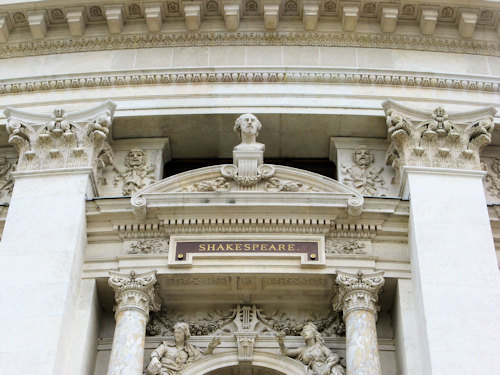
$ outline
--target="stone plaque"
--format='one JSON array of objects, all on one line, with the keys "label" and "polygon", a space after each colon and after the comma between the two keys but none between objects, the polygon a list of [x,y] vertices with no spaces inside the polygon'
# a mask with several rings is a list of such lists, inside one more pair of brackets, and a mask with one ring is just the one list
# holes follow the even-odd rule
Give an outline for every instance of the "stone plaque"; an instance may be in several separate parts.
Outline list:
[{"label": "stone plaque", "polygon": [[235,240],[233,241],[180,241],[175,243],[175,256],[177,261],[182,261],[186,259],[188,254],[229,254],[233,253],[238,254],[298,254],[307,254],[308,261],[318,261],[318,242],[294,241],[259,241],[245,240],[239,241]]}]

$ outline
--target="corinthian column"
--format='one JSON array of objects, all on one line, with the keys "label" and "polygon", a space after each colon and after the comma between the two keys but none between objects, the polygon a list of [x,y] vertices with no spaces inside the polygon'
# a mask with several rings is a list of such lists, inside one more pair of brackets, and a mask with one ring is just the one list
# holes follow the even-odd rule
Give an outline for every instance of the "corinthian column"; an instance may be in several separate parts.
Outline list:
[{"label": "corinthian column", "polygon": [[346,330],[346,349],[347,375],[381,375],[381,370],[377,337],[376,324],[378,307],[377,304],[379,291],[384,284],[383,272],[381,272],[365,275],[360,272],[356,275],[338,271],[336,281],[339,289],[333,303],[333,307],[335,311],[343,310],[343,314]]},{"label": "corinthian column", "polygon": [[[491,107],[460,113],[449,113],[439,106],[432,113],[419,111],[387,100],[383,105],[387,117],[388,135],[390,143],[387,162],[393,166],[400,177],[402,197],[410,199],[409,242],[411,272],[416,324],[419,330],[415,344],[422,353],[421,358],[415,358],[415,350],[400,348],[408,360],[421,366],[415,373],[464,375],[469,374],[493,375],[498,373],[498,367],[495,361],[500,351],[500,342],[497,337],[500,330],[500,280],[489,216],[484,192],[483,179],[486,173],[481,170],[480,153],[491,142],[494,122],[495,109]],[[477,310],[485,319],[477,318]]]},{"label": "corinthian column", "polygon": [[144,349],[145,341],[146,325],[149,318],[149,311],[159,311],[161,302],[155,291],[156,279],[156,271],[136,275],[133,271],[128,274],[122,274],[110,271],[109,285],[114,289],[116,304],[114,309],[116,323],[108,371],[107,375],[141,375],[143,371]]}]

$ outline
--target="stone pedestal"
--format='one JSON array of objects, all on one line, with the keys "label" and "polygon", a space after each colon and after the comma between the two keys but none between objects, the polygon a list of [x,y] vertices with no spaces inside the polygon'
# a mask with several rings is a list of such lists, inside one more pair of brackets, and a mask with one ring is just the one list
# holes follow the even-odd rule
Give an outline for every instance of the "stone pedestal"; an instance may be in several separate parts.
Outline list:
[{"label": "stone pedestal", "polygon": [[383,272],[365,275],[360,272],[356,275],[354,275],[338,271],[336,282],[339,288],[338,293],[335,298],[333,307],[335,311],[343,310],[344,321],[346,328],[346,349],[347,375],[381,375],[381,370],[377,337],[376,323],[378,307],[377,304],[379,292],[384,283]]},{"label": "stone pedestal", "polygon": [[137,275],[133,271],[127,275],[114,272],[110,272],[109,285],[114,289],[116,302],[115,311],[115,317],[116,323],[109,365],[107,375],[141,375],[143,371],[144,350],[146,329],[146,325],[149,318],[149,311],[158,311],[160,308],[160,302],[155,293],[156,277],[156,271]]},{"label": "stone pedestal", "polygon": [[92,196],[99,155],[105,146],[115,104],[108,102],[83,112],[66,113],[57,109],[52,116],[29,113],[10,108],[5,110],[10,143],[16,147],[19,157],[17,172],[12,173],[15,181],[9,209],[0,247],[0,279],[7,292],[0,297],[0,337],[9,339],[0,340],[0,360],[3,372],[11,375],[76,373],[69,351],[81,351],[84,356],[85,347],[73,346],[73,336],[78,307],[77,298],[80,289],[83,258],[86,242],[85,198]]}]

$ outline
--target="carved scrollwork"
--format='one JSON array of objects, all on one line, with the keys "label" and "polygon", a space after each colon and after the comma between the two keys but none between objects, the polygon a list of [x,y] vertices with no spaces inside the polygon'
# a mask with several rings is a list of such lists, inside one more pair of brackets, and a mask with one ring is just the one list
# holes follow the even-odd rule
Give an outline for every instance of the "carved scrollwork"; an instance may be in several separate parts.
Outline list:
[{"label": "carved scrollwork", "polygon": [[239,305],[226,311],[215,310],[207,312],[200,316],[194,317],[188,315],[181,311],[168,313],[164,310],[151,313],[150,320],[147,326],[147,335],[152,336],[163,336],[172,335],[175,322],[184,322],[188,324],[192,335],[199,336],[214,334],[228,335],[238,332],[250,331],[262,334],[274,334],[278,332],[284,332],[288,335],[299,336],[306,322],[313,322],[324,335],[332,337],[345,336],[345,327],[340,314],[332,311],[312,314],[305,318],[300,319],[292,314],[278,311],[267,314],[255,306],[243,306]]},{"label": "carved scrollwork", "polygon": [[325,252],[328,254],[367,254],[366,245],[355,240],[347,239],[325,238]]},{"label": "carved scrollwork", "polygon": [[333,301],[333,307],[334,311],[343,311],[344,319],[352,311],[361,309],[368,310],[376,314],[378,310],[378,295],[385,282],[383,276],[383,272],[379,272],[371,274],[364,274],[360,271],[355,275],[339,271],[337,271],[337,275],[336,282],[338,286],[338,292]]},{"label": "carved scrollwork", "polygon": [[54,110],[52,116],[27,113],[9,107],[4,111],[7,117],[7,124],[6,128],[9,135],[9,143],[15,147],[19,154],[18,171],[40,170],[59,168],[91,167],[96,182],[103,163],[109,163],[113,157],[107,139],[112,121],[112,115],[115,107],[114,103],[108,101],[92,109],[80,112],[67,113],[59,108]]},{"label": "carved scrollwork", "polygon": [[147,254],[166,253],[168,252],[169,240],[167,239],[143,239],[134,242],[127,248],[126,253],[129,254]]},{"label": "carved scrollwork", "polygon": [[157,294],[156,285],[156,271],[141,274],[137,274],[133,271],[128,274],[121,274],[116,272],[110,271],[110,277],[107,282],[113,289],[115,293],[115,299],[116,303],[114,310],[117,314],[122,311],[130,309],[137,310],[148,316],[150,311],[159,311],[161,306],[161,301]]},{"label": "carved scrollwork", "polygon": [[[384,108],[387,116],[386,121],[388,128],[388,134],[391,141],[386,160],[387,164],[395,167],[398,178],[401,174],[401,168],[405,166],[417,166],[462,169],[481,169],[480,154],[484,147],[490,143],[494,125],[493,120],[494,108],[489,108],[479,111],[455,115],[456,121],[452,121],[452,117],[441,107],[436,108],[431,115],[413,111],[391,101],[385,101]],[[428,118],[422,121],[422,117]]]}]

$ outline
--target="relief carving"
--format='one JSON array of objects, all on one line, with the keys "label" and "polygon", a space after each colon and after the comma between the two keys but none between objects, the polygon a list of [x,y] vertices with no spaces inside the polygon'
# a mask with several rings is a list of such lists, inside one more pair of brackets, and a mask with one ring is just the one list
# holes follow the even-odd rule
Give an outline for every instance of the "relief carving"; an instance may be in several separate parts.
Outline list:
[{"label": "relief carving", "polygon": [[352,160],[354,164],[349,167],[342,165],[342,173],[347,176],[343,179],[343,183],[355,189],[362,195],[375,196],[384,196],[386,194],[382,192],[388,189],[385,186],[385,182],[382,176],[383,168],[378,168],[373,165],[375,160],[374,154],[365,146],[361,144],[352,154]]},{"label": "relief carving", "polygon": [[493,196],[500,198],[500,158],[495,158],[492,162],[490,167],[486,162],[482,161],[482,169],[487,172],[485,179],[486,190]]},{"label": "relief carving", "polygon": [[127,254],[146,254],[167,253],[168,251],[169,243],[169,239],[142,239],[130,244],[126,251]]},{"label": "relief carving", "polygon": [[116,187],[120,183],[122,183],[122,194],[125,196],[129,196],[153,182],[155,179],[154,173],[155,169],[155,165],[147,165],[147,157],[145,151],[140,149],[131,149],[128,153],[125,159],[125,170],[121,171],[114,165],[114,169],[118,174],[114,179],[114,186]]},{"label": "relief carving", "polygon": [[367,254],[366,245],[355,240],[346,239],[342,239],[326,238],[325,241],[325,252],[328,254]]},{"label": "relief carving", "polygon": [[19,155],[17,171],[26,171],[65,168],[92,167],[94,181],[98,181],[100,172],[104,163],[108,162],[112,156],[107,139],[112,121],[115,104],[108,101],[86,111],[85,117],[79,112],[68,113],[61,109],[54,109],[52,116],[27,113],[8,107],[3,111],[7,117],[6,129],[9,136],[9,143],[15,147]]},{"label": "relief carving", "polygon": [[[396,171],[396,182],[400,179],[403,166],[413,166],[481,170],[480,154],[484,147],[490,143],[494,127],[493,116],[496,111],[491,107],[484,110],[458,114],[454,116],[450,115],[441,107],[436,108],[431,115],[415,111],[388,100],[383,105],[387,117],[386,121],[391,142],[387,155],[386,163],[393,166]],[[451,120],[456,117],[456,121]]]},{"label": "relief carving", "polygon": [[16,164],[12,164],[6,157],[0,157],[0,200],[5,201],[12,193],[14,182],[11,173],[16,170]]},{"label": "relief carving", "polygon": [[203,358],[204,356],[212,354],[213,350],[221,343],[220,338],[216,337],[209,344],[207,348],[203,352],[194,345],[187,342],[191,335],[188,324],[183,322],[178,322],[173,326],[173,330],[175,343],[162,342],[151,354],[151,358],[150,362],[146,368],[146,374],[151,375],[176,375],[188,364]]},{"label": "relief carving", "polygon": [[291,181],[284,181],[279,179],[275,177],[270,177],[268,181],[265,186],[265,191],[272,191],[295,192],[310,192],[319,191],[319,190],[309,185],[297,182]]},{"label": "relief carving", "polygon": [[345,375],[345,369],[340,363],[340,357],[338,353],[333,352],[325,345],[323,337],[318,331],[316,327],[313,323],[306,323],[300,334],[304,337],[306,345],[300,348],[292,349],[285,348],[284,339],[285,334],[281,332],[276,336],[280,349],[282,355],[288,356],[302,362],[306,367],[306,373],[309,375]]},{"label": "relief carving", "polygon": [[302,319],[284,312],[275,311],[268,315],[254,305],[250,306],[237,305],[235,308],[224,311],[215,310],[206,312],[197,316],[191,316],[181,311],[168,313],[164,309],[150,314],[150,320],[147,326],[147,336],[163,336],[172,335],[175,322],[185,322],[189,327],[191,334],[196,336],[211,335],[230,335],[236,332],[249,331],[270,335],[282,332],[292,336],[299,336],[307,322],[315,324],[319,331],[330,337],[340,337],[345,335],[345,327],[340,315],[332,311],[312,314]]},{"label": "relief carving", "polygon": [[183,187],[182,192],[202,192],[223,191],[229,191],[229,185],[228,180],[224,177],[220,177],[213,179],[199,182]]}]

